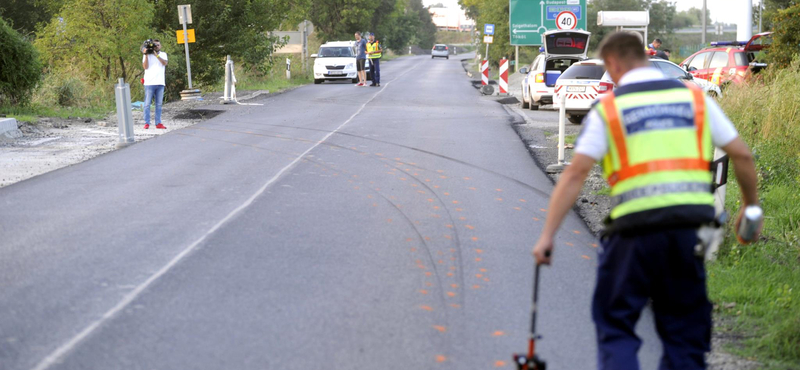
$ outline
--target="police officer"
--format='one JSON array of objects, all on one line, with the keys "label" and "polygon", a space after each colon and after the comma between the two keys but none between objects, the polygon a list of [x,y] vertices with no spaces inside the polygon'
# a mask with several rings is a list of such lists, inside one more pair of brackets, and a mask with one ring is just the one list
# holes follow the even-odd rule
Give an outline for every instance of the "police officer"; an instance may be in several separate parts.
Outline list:
[{"label": "police officer", "polygon": [[561,222],[574,203],[588,174],[597,160],[602,162],[605,176],[611,187],[612,207],[601,243],[596,285],[592,306],[598,344],[598,368],[608,370],[639,370],[637,355],[641,342],[633,330],[645,305],[651,299],[657,330],[665,348],[659,369],[706,369],[704,354],[710,350],[711,306],[707,298],[703,258],[696,253],[698,227],[713,222],[715,216],[710,165],[714,146],[721,147],[732,160],[745,205],[757,205],[756,174],[751,153],[719,106],[695,86],[668,79],[659,71],[649,65],[643,42],[638,34],[619,32],[608,36],[601,46],[599,53],[618,88],[601,99],[584,121],[585,128],[579,139],[572,162],[562,175],[552,194],[546,223],[533,252],[538,264],[551,264],[554,237]]},{"label": "police officer", "polygon": [[374,33],[370,33],[368,38],[369,38],[366,48],[367,52],[366,53],[368,58],[370,62],[370,72],[372,76],[372,83],[370,86],[376,87],[380,87],[380,59],[382,56],[382,50],[379,41],[375,39]]}]

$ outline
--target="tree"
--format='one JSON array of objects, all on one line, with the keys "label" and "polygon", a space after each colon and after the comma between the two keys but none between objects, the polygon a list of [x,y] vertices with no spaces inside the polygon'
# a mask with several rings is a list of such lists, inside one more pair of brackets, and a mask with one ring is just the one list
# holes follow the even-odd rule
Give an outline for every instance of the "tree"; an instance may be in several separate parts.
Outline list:
[{"label": "tree", "polygon": [[52,15],[58,12],[63,4],[64,0],[3,0],[0,4],[0,17],[7,19],[11,26],[13,28],[24,35],[32,34],[38,25],[48,22],[52,17]]},{"label": "tree", "polygon": [[800,53],[800,4],[778,11],[776,15],[772,20],[774,27],[773,42],[768,53],[769,62],[772,64],[771,68],[788,68],[792,63],[793,59],[798,57],[798,53]]},{"label": "tree", "polygon": [[145,0],[67,0],[57,15],[37,33],[36,48],[41,51],[43,59],[51,70],[71,64],[84,71],[90,79],[107,81],[117,77],[128,78],[134,70],[133,66],[141,65],[141,44],[150,34],[150,25],[153,15],[153,6]]},{"label": "tree", "polygon": [[3,51],[0,55],[0,104],[23,104],[27,103],[31,93],[41,79],[41,65],[35,48],[23,37],[0,17],[0,47]]},{"label": "tree", "polygon": [[[305,7],[307,3],[299,1],[266,0],[219,1],[215,0],[195,0],[192,4],[193,27],[196,31],[197,42],[190,45],[193,81],[212,86],[224,77],[224,62],[227,55],[231,55],[234,60],[242,62],[245,67],[261,73],[266,73],[272,66],[271,56],[274,50],[284,44],[277,36],[271,36],[270,32],[277,29],[291,17],[299,18],[296,13],[290,11],[292,6]],[[152,24],[157,31],[172,33],[181,26],[178,22],[177,5],[186,2],[182,0],[159,0],[155,6],[155,20]],[[167,42],[176,43],[173,35]]]},{"label": "tree", "polygon": [[313,5],[309,10],[309,18],[314,24],[322,40],[352,39],[355,31],[367,31],[372,25],[372,17],[381,2],[370,0],[314,0]]}]

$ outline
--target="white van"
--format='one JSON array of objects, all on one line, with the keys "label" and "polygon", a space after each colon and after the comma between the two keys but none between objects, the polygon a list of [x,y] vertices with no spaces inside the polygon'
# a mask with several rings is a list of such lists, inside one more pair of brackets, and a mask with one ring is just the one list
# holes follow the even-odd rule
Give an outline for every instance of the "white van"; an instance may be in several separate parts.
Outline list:
[{"label": "white van", "polygon": [[[310,58],[315,58],[314,67],[314,83],[319,84],[325,81],[344,80],[350,79],[353,83],[357,83],[358,79],[356,67],[356,56],[357,54],[355,41],[336,41],[326,43],[321,46],[317,54],[312,54]],[[369,80],[369,59],[366,60],[365,66],[367,74]]]}]

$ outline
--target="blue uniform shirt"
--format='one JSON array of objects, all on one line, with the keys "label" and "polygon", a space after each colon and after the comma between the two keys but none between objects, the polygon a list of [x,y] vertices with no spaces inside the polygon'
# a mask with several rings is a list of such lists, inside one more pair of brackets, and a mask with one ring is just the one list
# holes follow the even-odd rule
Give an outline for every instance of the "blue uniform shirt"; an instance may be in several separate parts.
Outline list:
[{"label": "blue uniform shirt", "polygon": [[357,41],[357,59],[366,59],[366,49],[367,41],[363,38],[359,41]]}]

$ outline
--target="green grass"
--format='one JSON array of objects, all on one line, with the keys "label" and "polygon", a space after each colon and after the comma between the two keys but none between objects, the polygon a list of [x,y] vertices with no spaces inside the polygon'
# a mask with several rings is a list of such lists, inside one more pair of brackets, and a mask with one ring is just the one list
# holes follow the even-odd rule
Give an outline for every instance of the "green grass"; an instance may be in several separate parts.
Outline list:
[{"label": "green grass", "polygon": [[77,117],[84,118],[103,119],[115,109],[112,107],[100,107],[78,108],[72,107],[46,106],[38,104],[32,104],[25,106],[0,106],[0,114],[4,114],[9,117],[15,118],[19,121],[26,122],[36,122],[39,117],[56,117],[60,118]]},{"label": "green grass", "polygon": [[578,137],[578,135],[576,134],[569,134],[564,137],[565,144],[575,144]]},{"label": "green grass", "polygon": [[611,188],[609,187],[605,187],[601,189],[594,192],[593,193],[594,195],[603,196],[610,196],[611,194]]},{"label": "green grass", "polygon": [[[800,93],[793,87],[800,83],[800,59],[791,68],[780,71],[772,71],[761,80],[746,85],[729,87],[720,103],[754,153],[759,177],[759,194],[765,213],[765,222],[762,241],[744,247],[736,243],[730,223],[725,243],[721,246],[718,260],[708,265],[710,299],[718,306],[716,314],[734,318],[729,329],[744,335],[743,347],[728,349],[744,357],[752,358],[764,364],[765,369],[784,370],[800,368],[800,192],[800,127],[797,123],[800,118]],[[731,172],[725,209],[733,213],[741,206],[739,187]]]}]

